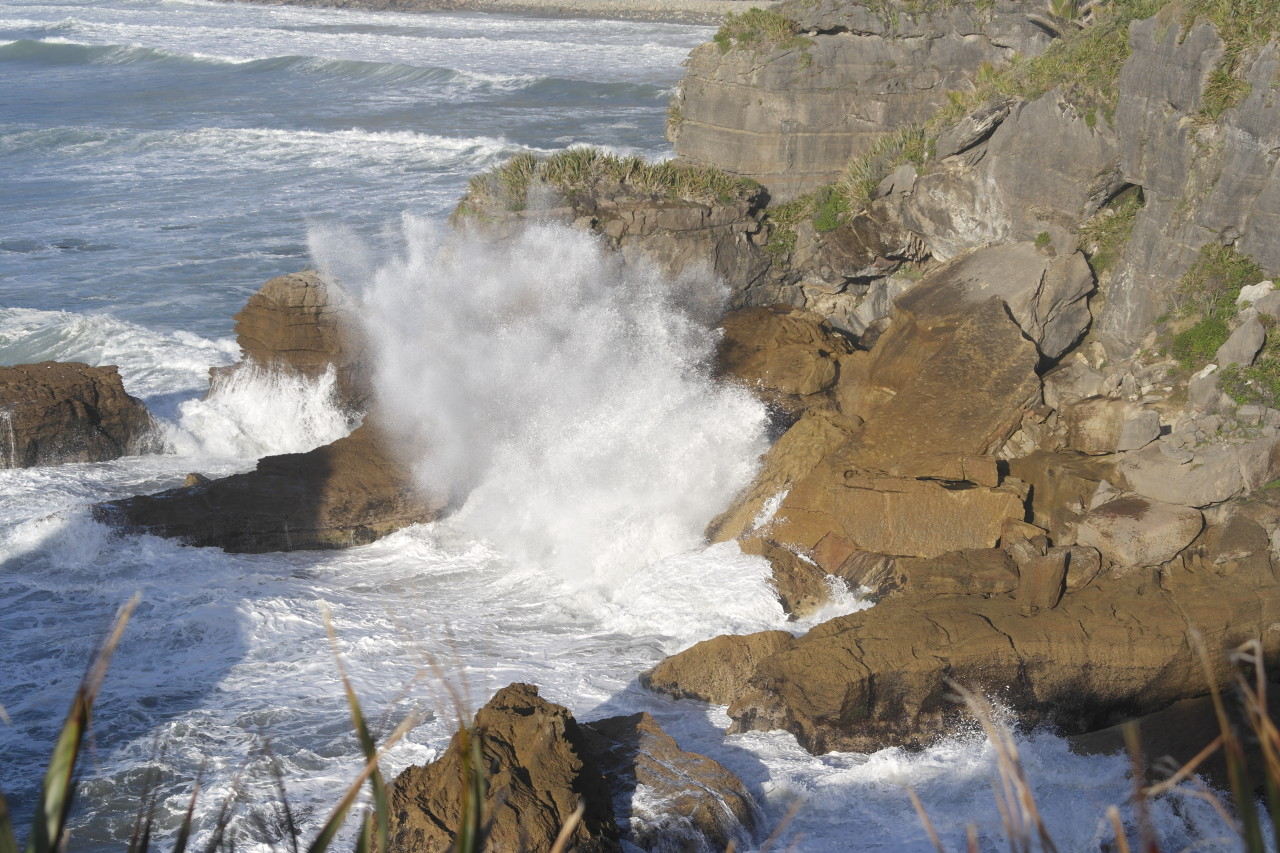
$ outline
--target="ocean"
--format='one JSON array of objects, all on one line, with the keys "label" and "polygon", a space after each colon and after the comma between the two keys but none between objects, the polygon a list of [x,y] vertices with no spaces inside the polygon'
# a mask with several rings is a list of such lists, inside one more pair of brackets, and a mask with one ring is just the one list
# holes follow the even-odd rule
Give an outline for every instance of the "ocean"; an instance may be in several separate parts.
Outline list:
[{"label": "ocean", "polygon": [[[147,775],[160,779],[160,830],[173,833],[198,775],[197,843],[204,844],[225,797],[239,790],[238,849],[281,849],[282,839],[253,818],[272,814],[275,760],[306,837],[316,829],[362,764],[321,614],[331,612],[340,651],[366,709],[384,735],[411,711],[424,719],[384,760],[388,774],[438,756],[457,721],[456,694],[469,714],[502,685],[527,680],[586,720],[647,709],[687,748],[714,757],[745,780],[771,828],[795,812],[776,849],[932,851],[905,789],[915,788],[948,847],[962,850],[966,824],[976,822],[985,847],[1005,846],[991,785],[995,757],[976,729],[962,730],[927,750],[809,756],[784,732],[725,736],[725,709],[649,695],[635,678],[664,656],[717,634],[810,627],[787,620],[768,586],[768,566],[729,543],[706,547],[700,531],[751,477],[766,440],[764,410],[742,390],[717,383],[707,371],[724,286],[698,270],[672,282],[650,268],[622,268],[586,234],[542,227],[499,249],[454,241],[444,223],[471,175],[519,152],[547,153],[583,143],[655,159],[672,155],[661,130],[683,57],[713,31],[692,25],[446,13],[412,14],[164,0],[6,0],[0,7],[0,365],[64,359],[118,365],[127,388],[160,418],[168,451],[105,463],[0,471],[0,707],[0,783],[20,828],[28,823],[45,761],[84,668],[118,606],[137,591],[141,597],[98,701],[70,849],[114,851],[126,846]],[[347,433],[360,418],[333,406],[330,382],[247,374],[205,396],[209,369],[237,360],[232,317],[265,279],[312,264],[342,278],[377,344],[377,384],[388,413],[421,433],[423,448],[403,460],[425,484],[466,495],[456,516],[347,551],[236,555],[112,531],[88,517],[91,503],[178,486],[189,471],[216,477],[251,468],[261,455],[310,449]],[[1060,850],[1096,850],[1111,838],[1103,811],[1130,793],[1125,759],[1073,756],[1062,739],[1043,731],[1018,736],[1022,756]],[[1219,829],[1208,805],[1188,794],[1161,800],[1156,817],[1170,847]],[[825,616],[867,605],[844,593]]]}]

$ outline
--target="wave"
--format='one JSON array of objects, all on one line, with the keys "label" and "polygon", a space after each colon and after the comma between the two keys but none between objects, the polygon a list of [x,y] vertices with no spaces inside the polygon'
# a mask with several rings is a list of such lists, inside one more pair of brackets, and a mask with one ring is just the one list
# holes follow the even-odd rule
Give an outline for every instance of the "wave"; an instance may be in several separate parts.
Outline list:
[{"label": "wave", "polygon": [[207,339],[185,331],[161,332],[119,319],[111,315],[9,308],[0,308],[0,364],[19,364],[46,361],[77,361],[97,366],[114,364],[118,366],[126,388],[130,393],[145,398],[200,390],[206,386],[209,367],[230,364],[238,357],[239,348],[232,339]]},{"label": "wave", "polygon": [[24,154],[42,155],[54,149],[67,159],[158,155],[196,158],[206,168],[235,156],[248,157],[256,163],[302,164],[312,168],[348,167],[354,162],[372,162],[406,172],[445,169],[480,170],[520,152],[549,153],[546,149],[528,148],[499,137],[452,137],[408,131],[373,131],[358,129],[332,131],[288,130],[268,128],[202,128],[191,130],[138,131],[126,129],[85,127],[60,127],[0,134],[0,156]]},{"label": "wave", "polygon": [[42,39],[21,39],[0,44],[0,61],[23,61],[65,66],[86,65],[129,65],[224,66],[241,73],[291,73],[387,84],[433,84],[471,90],[516,91],[543,81],[540,76],[521,74],[488,74],[443,67],[302,55],[284,55],[264,57],[241,57],[195,52],[181,52],[134,44],[93,44],[55,36]]}]

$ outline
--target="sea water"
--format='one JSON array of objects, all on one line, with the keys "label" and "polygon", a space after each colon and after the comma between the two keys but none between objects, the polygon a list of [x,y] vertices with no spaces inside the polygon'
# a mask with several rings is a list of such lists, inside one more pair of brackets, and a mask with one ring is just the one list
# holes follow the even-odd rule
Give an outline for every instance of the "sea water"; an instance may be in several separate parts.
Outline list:
[{"label": "sea water", "polygon": [[[948,846],[957,850],[971,821],[987,845],[1003,847],[989,744],[968,728],[927,750],[809,756],[785,733],[724,734],[725,709],[655,697],[639,688],[635,677],[664,656],[721,633],[809,627],[787,621],[768,585],[768,566],[727,543],[706,547],[700,531],[750,478],[765,441],[760,405],[707,372],[724,285],[699,269],[673,281],[642,265],[625,269],[586,234],[537,228],[502,249],[465,243],[442,224],[472,174],[519,152],[545,153],[588,142],[621,154],[666,157],[665,104],[687,52],[712,34],[703,26],[462,14],[415,15],[163,0],[7,0],[0,8],[0,365],[55,359],[119,365],[126,386],[159,416],[168,452],[105,463],[0,471],[0,760],[0,780],[20,825],[28,821],[45,759],[86,664],[120,603],[141,595],[99,699],[75,817],[72,849],[119,850],[128,838],[148,776],[158,781],[160,829],[173,833],[198,775],[197,842],[206,842],[222,803],[237,791],[237,846],[278,846],[275,763],[304,835],[312,834],[361,767],[322,613],[330,613],[340,653],[380,736],[412,713],[422,720],[384,759],[387,773],[437,757],[457,723],[502,685],[526,680],[585,720],[648,709],[687,748],[713,756],[739,775],[763,806],[766,833],[794,814],[779,843],[804,851],[933,849],[905,791],[914,787]],[[457,514],[350,551],[239,555],[113,532],[88,517],[93,502],[174,487],[192,470],[214,477],[248,469],[264,454],[305,450],[346,434],[361,416],[334,408],[331,376],[309,383],[251,371],[208,390],[208,369],[237,360],[231,317],[266,278],[312,264],[342,279],[376,341],[379,398],[418,482],[456,497]],[[1061,739],[1040,731],[1018,741],[1049,825],[1063,850],[1096,850],[1110,838],[1103,811],[1129,794],[1124,760],[1073,756]],[[1156,811],[1169,845],[1221,828],[1197,798],[1167,798]],[[830,613],[865,605],[845,594]]]}]

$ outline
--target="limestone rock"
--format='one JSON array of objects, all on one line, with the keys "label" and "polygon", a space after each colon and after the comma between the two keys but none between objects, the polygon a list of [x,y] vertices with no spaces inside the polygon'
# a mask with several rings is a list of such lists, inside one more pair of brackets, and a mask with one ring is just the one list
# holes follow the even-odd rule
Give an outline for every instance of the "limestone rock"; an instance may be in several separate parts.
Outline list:
[{"label": "limestone rock", "polygon": [[80,362],[46,362],[0,368],[0,468],[23,468],[75,462],[99,462],[158,449],[152,418],[143,403],[125,392],[116,366],[91,367]]},{"label": "limestone rock", "polygon": [[798,32],[809,33],[805,41],[763,50],[739,44],[724,52],[715,44],[704,44],[690,55],[687,74],[672,103],[678,118],[668,130],[681,160],[715,166],[762,181],[775,201],[783,201],[836,178],[851,156],[867,148],[888,129],[922,120],[946,103],[944,92],[963,87],[984,61],[1000,66],[1014,54],[1036,55],[1048,45],[1048,36],[1025,18],[1030,3],[1001,0],[988,15],[962,4],[915,15],[887,6],[880,13],[869,4],[829,0],[814,5],[786,4],[776,11],[797,20]]},{"label": "limestone rock", "polygon": [[1078,351],[1042,377],[1044,404],[1059,411],[1071,404],[1087,398],[1101,396],[1106,387],[1106,377],[1099,371],[1094,369]]},{"label": "limestone rock", "polygon": [[749,537],[739,541],[743,553],[765,557],[772,566],[772,583],[784,610],[793,618],[805,618],[828,601],[830,597],[829,574],[814,562],[767,538],[761,537]]},{"label": "limestone rock", "polygon": [[409,473],[398,462],[375,424],[367,423],[348,436],[309,452],[264,457],[253,471],[167,491],[96,505],[94,516],[132,532],[172,537],[195,546],[215,546],[234,553],[340,548],[366,544],[406,525],[435,520],[444,503],[420,494]]},{"label": "limestone rock", "polygon": [[1160,436],[1160,418],[1157,412],[1130,401],[1103,397],[1092,397],[1069,406],[1065,413],[1069,448],[1093,455],[1140,449]]},{"label": "limestone rock", "polygon": [[[583,731],[566,708],[541,699],[533,685],[514,684],[500,690],[475,716],[473,732],[480,742],[487,785],[483,814],[492,821],[488,849],[546,853],[581,801],[587,809],[569,839],[569,848],[589,853],[622,850],[608,788],[598,766],[592,761]],[[389,853],[444,853],[454,843],[461,821],[462,746],[457,734],[442,757],[426,767],[409,767],[389,785],[391,819]]]},{"label": "limestone rock", "polygon": [[[312,269],[271,279],[249,298],[244,308],[235,315],[237,340],[244,359],[267,369],[316,378],[332,368],[335,372],[337,394],[341,405],[356,411],[366,409],[371,393],[368,357],[359,327],[349,316],[345,291]],[[214,370],[215,376],[230,373],[239,366]]]},{"label": "limestone rock", "polygon": [[908,593],[963,595],[993,595],[1013,592],[1019,585],[1019,570],[1004,549],[992,547],[988,548],[953,551],[931,558],[907,558],[894,560],[895,576],[889,583],[882,582],[876,593],[881,598],[885,593],[901,589]]},{"label": "limestone rock", "polygon": [[1221,368],[1233,364],[1244,366],[1251,365],[1265,342],[1266,331],[1261,322],[1254,316],[1243,322],[1233,331],[1228,339],[1218,350],[1215,356],[1215,361]]},{"label": "limestone rock", "polygon": [[724,333],[717,350],[717,364],[722,373],[743,383],[789,414],[798,415],[807,404],[807,399],[830,389],[837,379],[839,358],[854,351],[850,342],[817,316],[785,306],[748,308],[728,313],[721,324]]},{"label": "limestone rock", "polygon": [[1196,538],[1204,527],[1203,515],[1196,509],[1164,503],[1140,497],[1123,497],[1107,502],[1086,514],[1078,527],[1078,541],[1082,544],[1096,547],[1106,559],[1119,568],[1143,566],[1158,566],[1167,562]]},{"label": "limestone rock", "polygon": [[681,749],[648,713],[640,713],[582,724],[587,746],[614,794],[615,814],[630,817],[623,831],[624,838],[644,850],[718,851],[752,844],[757,826],[757,806],[739,779],[713,759]]},{"label": "limestone rock", "polygon": [[1137,451],[1125,454],[1117,469],[1132,491],[1155,500],[1194,507],[1205,507],[1221,503],[1235,496],[1252,492],[1280,476],[1280,439],[1263,437],[1248,442],[1210,444],[1190,450],[1179,450],[1165,438]]}]

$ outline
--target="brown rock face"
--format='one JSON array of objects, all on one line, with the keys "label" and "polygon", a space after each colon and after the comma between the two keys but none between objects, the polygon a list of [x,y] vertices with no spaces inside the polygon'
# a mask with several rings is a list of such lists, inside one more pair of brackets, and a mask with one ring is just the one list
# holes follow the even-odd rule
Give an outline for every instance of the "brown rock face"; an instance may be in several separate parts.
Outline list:
[{"label": "brown rock face", "polygon": [[[1028,722],[1048,719],[1068,731],[1093,730],[1207,691],[1207,681],[1187,638],[1191,629],[1199,630],[1214,661],[1225,661],[1215,678],[1226,680],[1225,651],[1250,638],[1262,636],[1268,656],[1280,652],[1280,639],[1264,629],[1280,615],[1280,588],[1266,560],[1238,564],[1227,583],[1208,565],[1174,566],[1159,577],[1138,571],[1121,578],[1100,578],[1067,594],[1052,609],[1027,609],[1013,597],[900,595],[888,598],[871,609],[832,620],[755,658],[751,672],[738,668],[730,682],[715,668],[716,656],[709,652],[726,639],[712,640],[666,660],[645,677],[646,686],[675,695],[708,695],[713,702],[729,701],[734,731],[785,729],[811,751],[847,750],[870,751],[890,745],[922,745],[949,730],[962,716],[947,687],[948,679],[999,696]],[[768,640],[758,635],[735,639],[739,647],[769,648]]]},{"label": "brown rock face", "polygon": [[[580,802],[586,805],[585,815],[571,835],[567,849],[590,853],[620,850],[619,833],[605,780],[589,754],[583,732],[567,709],[541,699],[533,685],[514,684],[500,690],[475,716],[474,731],[480,741],[487,787],[483,813],[492,823],[487,849],[545,853]],[[391,809],[390,853],[443,853],[451,847],[461,823],[461,781],[463,777],[460,738],[456,735],[442,758],[426,767],[409,767],[389,785]]]},{"label": "brown rock face", "polygon": [[[586,810],[565,849],[594,853],[620,850],[623,839],[645,850],[721,850],[731,843],[751,843],[756,823],[756,805],[740,781],[711,758],[683,751],[646,712],[579,725],[565,707],[541,699],[533,685],[514,684],[502,689],[476,715],[472,731],[480,742],[487,788],[483,816],[493,824],[485,849],[529,853],[547,851],[580,802]],[[426,853],[449,850],[461,820],[460,788],[463,769],[459,736],[455,736],[444,756],[429,766],[408,768],[391,785],[391,853]]]},{"label": "brown rock face", "polygon": [[47,362],[0,368],[0,468],[22,468],[74,462],[98,462],[156,449],[152,418],[143,403],[125,392],[116,366],[93,367],[80,363]]},{"label": "brown rock face", "polygon": [[764,400],[792,417],[798,416],[814,397],[832,388],[837,380],[839,358],[853,352],[852,344],[818,316],[784,306],[749,308],[731,312],[720,323],[724,333],[717,351],[717,363],[723,374],[742,382],[757,392]]},{"label": "brown rock face", "polygon": [[[349,408],[363,411],[371,394],[363,344],[356,324],[346,320],[341,291],[313,270],[275,277],[266,282],[235,317],[237,338],[244,358],[264,367],[314,378],[321,376],[332,366],[336,370],[338,392],[341,402]],[[217,372],[228,372],[237,369],[233,366]]]},{"label": "brown rock face", "polygon": [[712,759],[682,750],[648,713],[622,716],[583,725],[588,745],[614,793],[615,809],[619,818],[629,817],[628,839],[645,850],[718,851],[752,842],[756,823],[756,805],[740,780]]},{"label": "brown rock face", "polygon": [[264,457],[254,471],[158,493],[97,505],[95,515],[128,531],[178,538],[191,545],[220,547],[234,553],[339,548],[365,544],[409,524],[434,520],[444,505],[419,494],[408,472],[399,465],[375,425],[367,423],[346,437],[310,452]]}]

